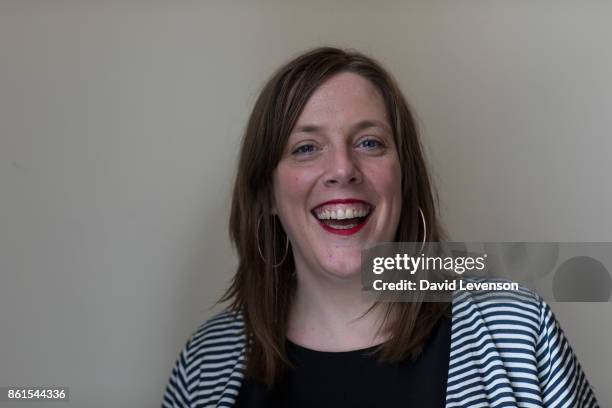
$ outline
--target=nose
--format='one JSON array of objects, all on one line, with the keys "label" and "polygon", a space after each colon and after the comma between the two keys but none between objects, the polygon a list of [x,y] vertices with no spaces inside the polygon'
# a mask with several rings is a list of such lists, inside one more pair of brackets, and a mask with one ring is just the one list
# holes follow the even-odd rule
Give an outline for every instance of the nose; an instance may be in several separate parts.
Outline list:
[{"label": "nose", "polygon": [[335,148],[328,157],[328,165],[324,181],[326,186],[343,186],[347,185],[358,184],[362,182],[363,176],[359,167],[359,164],[349,148]]}]

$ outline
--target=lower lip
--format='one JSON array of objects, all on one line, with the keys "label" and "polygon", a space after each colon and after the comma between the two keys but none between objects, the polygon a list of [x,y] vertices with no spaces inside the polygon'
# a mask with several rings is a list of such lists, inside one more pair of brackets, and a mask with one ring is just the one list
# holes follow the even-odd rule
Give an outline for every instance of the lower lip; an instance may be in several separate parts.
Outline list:
[{"label": "lower lip", "polygon": [[338,229],[331,227],[328,225],[318,220],[317,220],[322,227],[327,231],[338,235],[352,235],[358,232],[365,226],[368,221],[370,217],[368,216],[362,223],[358,224],[354,227],[347,229]]}]

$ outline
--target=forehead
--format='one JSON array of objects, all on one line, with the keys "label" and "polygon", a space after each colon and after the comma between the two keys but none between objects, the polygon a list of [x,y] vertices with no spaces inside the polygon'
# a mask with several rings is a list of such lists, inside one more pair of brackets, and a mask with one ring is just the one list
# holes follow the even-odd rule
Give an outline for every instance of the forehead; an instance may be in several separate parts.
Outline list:
[{"label": "forehead", "polygon": [[346,72],[334,75],[323,83],[320,87],[315,90],[309,99],[299,117],[296,125],[300,125],[306,122],[325,122],[330,121],[338,123],[357,121],[365,119],[378,120],[388,122],[386,107],[382,96],[378,88],[367,79],[360,75]]}]

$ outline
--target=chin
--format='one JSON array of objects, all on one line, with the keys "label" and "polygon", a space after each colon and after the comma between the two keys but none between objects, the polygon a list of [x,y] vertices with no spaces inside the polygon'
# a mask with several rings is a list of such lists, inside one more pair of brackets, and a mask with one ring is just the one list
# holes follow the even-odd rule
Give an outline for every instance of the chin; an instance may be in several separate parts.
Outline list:
[{"label": "chin", "polygon": [[323,270],[329,274],[339,278],[351,278],[360,276],[361,270],[361,252],[347,254],[346,253],[336,254],[333,257],[333,262],[328,262],[323,265]]},{"label": "chin", "polygon": [[[308,275],[313,279],[325,281],[326,280],[352,280],[361,275],[361,245],[354,242],[332,242],[324,240],[319,237],[307,240],[315,243],[305,248],[301,248],[297,245],[292,247],[296,271],[298,272],[303,269],[301,273]],[[299,240],[295,240],[289,239],[293,242],[302,242]]]}]

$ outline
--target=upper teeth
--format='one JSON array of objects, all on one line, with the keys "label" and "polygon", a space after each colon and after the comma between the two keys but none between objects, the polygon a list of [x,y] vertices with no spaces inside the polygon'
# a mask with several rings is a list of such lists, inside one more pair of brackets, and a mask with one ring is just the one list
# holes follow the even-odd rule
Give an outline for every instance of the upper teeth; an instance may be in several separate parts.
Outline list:
[{"label": "upper teeth", "polygon": [[347,219],[359,217],[364,217],[369,214],[370,210],[368,207],[362,205],[352,206],[343,205],[341,206],[333,206],[336,208],[322,208],[316,210],[316,214],[317,218],[322,219]]}]

